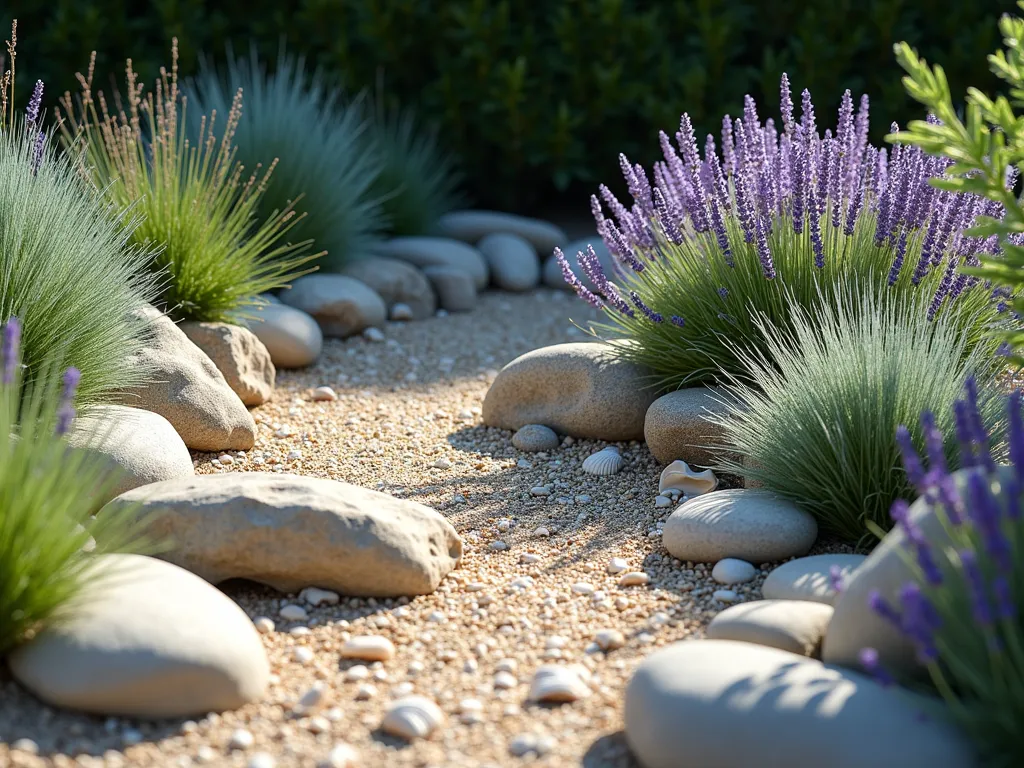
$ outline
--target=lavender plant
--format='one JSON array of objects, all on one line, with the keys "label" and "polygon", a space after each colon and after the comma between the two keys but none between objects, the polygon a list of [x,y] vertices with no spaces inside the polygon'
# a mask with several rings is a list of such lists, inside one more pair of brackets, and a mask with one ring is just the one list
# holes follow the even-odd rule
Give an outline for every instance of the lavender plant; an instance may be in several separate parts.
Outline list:
[{"label": "lavender plant", "polygon": [[[953,474],[943,447],[945,439],[931,411],[921,415],[927,463],[913,446],[908,427],[901,427],[897,434],[907,474],[921,496],[911,507],[901,500],[892,506],[892,518],[902,530],[906,544],[903,555],[915,576],[899,592],[899,603],[893,606],[876,591],[869,596],[873,610],[900,629],[913,644],[934,685],[957,720],[974,739],[983,765],[998,768],[1019,765],[1024,755],[1019,729],[1024,719],[1024,545],[1024,519],[1021,514],[1024,491],[1024,424],[1021,391],[1014,391],[1007,403],[1009,466],[999,466],[991,448],[995,440],[983,427],[976,385],[968,381],[965,398],[957,402],[952,412],[963,471]],[[861,652],[861,664],[887,684],[894,681],[880,663],[877,650],[868,647]],[[920,523],[924,515],[936,515],[947,540],[940,545],[924,536]]]},{"label": "lavender plant", "polygon": [[45,363],[42,384],[25,391],[25,368],[19,353],[22,338],[31,335],[18,319],[11,317],[0,330],[0,538],[0,655],[46,624],[62,620],[73,613],[84,588],[96,586],[95,554],[152,551],[154,542],[135,532],[132,522],[137,510],[122,510],[92,518],[92,514],[120,480],[101,454],[69,448],[64,438],[75,416],[74,404],[82,377],[77,368],[68,368],[62,375],[52,361]]},{"label": "lavender plant", "polygon": [[956,303],[969,309],[958,317],[970,321],[971,348],[991,325],[1007,319],[998,312],[1004,307],[988,286],[962,272],[962,266],[979,264],[979,254],[998,251],[997,238],[968,236],[962,232],[979,214],[1001,217],[1002,204],[965,192],[942,191],[927,183],[948,173],[950,162],[914,148],[876,149],[868,144],[868,99],[862,97],[856,110],[849,90],[843,96],[836,129],[820,132],[809,92],[803,91],[799,118],[795,113],[788,78],[781,83],[782,125],[760,119],[754,102],[748,96],[741,119],[724,118],[719,146],[709,134],[701,156],[689,116],[684,113],[674,147],[666,133],[660,136],[664,159],[653,167],[653,182],[642,167],[619,157],[634,202],[627,208],[603,185],[591,201],[598,230],[617,261],[616,274],[606,275],[591,248],[578,259],[598,291],[592,293],[571,272],[563,254],[556,252],[566,278],[586,301],[608,313],[602,332],[635,339],[636,344],[616,345],[617,353],[651,368],[662,388],[714,381],[743,370],[738,350],[758,348],[764,340],[758,325],[763,315],[773,328],[791,328],[791,306],[811,308],[834,302],[836,291],[848,285],[899,301],[922,291],[930,297],[929,317],[934,318]]},{"label": "lavender plant", "polygon": [[310,253],[310,241],[289,242],[290,231],[301,218],[290,205],[256,215],[277,162],[271,157],[265,171],[258,161],[247,170],[235,159],[234,136],[242,114],[242,95],[239,90],[222,115],[225,123],[218,140],[215,111],[204,117],[194,143],[186,136],[186,106],[178,86],[176,38],[172,43],[172,71],[162,70],[154,91],[145,94],[128,60],[126,69],[127,89],[125,109],[118,94],[112,110],[101,92],[93,95],[94,53],[86,76],[78,75],[83,90],[77,102],[64,94],[62,132],[68,146],[83,148],[86,174],[116,208],[133,207],[142,217],[129,234],[135,244],[155,252],[151,268],[164,279],[160,305],[176,320],[229,321],[242,317],[260,293],[287,285],[290,281],[313,270],[308,263],[319,255]]}]

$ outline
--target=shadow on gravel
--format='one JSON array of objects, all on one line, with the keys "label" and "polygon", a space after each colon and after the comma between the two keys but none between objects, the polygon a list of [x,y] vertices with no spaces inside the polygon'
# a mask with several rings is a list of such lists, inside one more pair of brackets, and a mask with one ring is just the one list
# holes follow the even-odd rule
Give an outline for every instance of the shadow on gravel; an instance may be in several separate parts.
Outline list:
[{"label": "shadow on gravel", "polygon": [[584,768],[640,768],[640,765],[630,753],[623,730],[600,737],[594,742],[583,756],[580,765]]}]

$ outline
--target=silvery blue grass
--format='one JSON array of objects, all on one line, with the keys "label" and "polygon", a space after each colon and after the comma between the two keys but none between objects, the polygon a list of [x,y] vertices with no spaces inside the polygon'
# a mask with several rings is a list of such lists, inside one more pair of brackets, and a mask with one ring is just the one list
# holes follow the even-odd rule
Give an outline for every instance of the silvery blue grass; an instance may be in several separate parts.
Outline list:
[{"label": "silvery blue grass", "polygon": [[570,270],[563,254],[556,252],[566,278],[586,301],[609,312],[610,328],[638,340],[640,345],[621,345],[623,353],[651,366],[666,386],[717,378],[720,370],[735,370],[731,354],[720,346],[722,336],[756,342],[757,334],[746,316],[764,312],[777,324],[788,325],[783,297],[788,288],[803,307],[813,305],[821,291],[839,285],[888,286],[894,296],[925,290],[930,297],[929,317],[966,296],[979,309],[992,302],[992,312],[975,319],[980,329],[994,322],[1003,298],[959,270],[962,265],[978,265],[978,254],[999,251],[996,237],[969,237],[963,232],[980,214],[1000,218],[1001,204],[972,194],[946,192],[929,185],[929,179],[943,176],[952,162],[904,145],[882,150],[868,144],[868,98],[862,97],[856,109],[849,90],[843,96],[836,129],[820,132],[809,92],[802,92],[800,115],[796,115],[787,76],[781,84],[782,124],[760,119],[754,101],[748,96],[741,118],[724,117],[720,139],[707,135],[702,155],[688,115],[683,115],[675,146],[664,132],[660,137],[664,158],[650,174],[621,155],[621,165],[633,202],[625,206],[604,185],[591,200],[598,231],[616,260],[616,274],[606,274],[592,248],[577,257],[596,291],[590,291]]}]

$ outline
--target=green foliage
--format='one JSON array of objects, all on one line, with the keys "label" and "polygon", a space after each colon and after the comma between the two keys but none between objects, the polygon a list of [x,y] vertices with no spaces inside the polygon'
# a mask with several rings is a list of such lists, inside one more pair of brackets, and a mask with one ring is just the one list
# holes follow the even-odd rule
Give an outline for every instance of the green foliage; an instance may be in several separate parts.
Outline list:
[{"label": "green foliage", "polygon": [[65,440],[55,433],[64,413],[57,366],[50,359],[42,362],[42,384],[25,393],[17,359],[1,361],[16,372],[12,382],[0,384],[0,655],[44,625],[65,619],[80,605],[83,588],[101,586],[95,566],[97,553],[154,551],[154,543],[137,534],[133,522],[138,510],[121,510],[96,518],[90,517],[119,481],[116,472],[112,472],[107,458],[87,450],[70,450]]},{"label": "green foliage", "polygon": [[426,130],[412,110],[389,107],[379,98],[372,110],[370,128],[365,134],[366,149],[381,160],[381,172],[371,188],[371,197],[381,201],[388,233],[397,236],[433,235],[440,217],[463,204],[464,199],[457,189],[462,176],[455,171],[452,157],[439,146],[435,131]]},{"label": "green foliage", "polygon": [[[754,319],[761,332],[764,348],[733,348],[745,371],[725,387],[732,398],[725,415],[715,418],[725,434],[720,469],[755,480],[814,515],[821,530],[855,544],[868,535],[868,523],[886,530],[893,525],[888,512],[895,499],[912,498],[912,490],[900,465],[900,452],[894,436],[899,425],[917,425],[921,409],[931,410],[950,439],[947,448],[951,463],[956,454],[952,410],[968,376],[975,375],[983,388],[991,383],[996,369],[992,345],[971,348],[965,328],[972,326],[952,312],[929,322],[926,301],[896,301],[886,292],[837,291],[837,303],[824,303],[813,313],[791,303],[791,328],[772,326],[766,314]],[[1006,429],[999,399],[989,397],[983,411],[997,444]],[[922,430],[911,431],[916,446],[921,447]]]},{"label": "green foliage", "polygon": [[[257,224],[257,210],[275,165],[273,161],[263,174],[259,162],[246,171],[236,160],[232,141],[241,113],[240,92],[226,110],[204,117],[197,138],[190,143],[184,128],[186,117],[177,80],[177,52],[174,40],[171,73],[163,69],[154,93],[145,93],[128,61],[126,109],[118,97],[112,110],[101,93],[92,95],[93,63],[81,81],[82,93],[76,104],[67,93],[62,101],[65,113],[61,128],[67,145],[76,151],[81,144],[85,171],[114,206],[133,209],[142,219],[129,231],[132,242],[155,252],[151,268],[163,278],[162,306],[175,320],[228,321],[239,318],[259,293],[283,286],[313,269],[303,267],[317,256],[308,253],[309,242],[281,242],[300,218],[291,207],[276,209]],[[219,141],[216,134],[218,117],[225,122]]]},{"label": "green foliage", "polygon": [[[353,92],[372,87],[382,71],[396,103],[415,106],[420,117],[439,124],[442,144],[458,156],[474,199],[485,206],[544,209],[561,190],[591,190],[595,181],[614,177],[619,151],[647,166],[657,158],[656,130],[674,131],[681,111],[690,113],[701,135],[718,130],[723,113],[740,114],[743,95],[748,92],[761,104],[777,104],[777,84],[782,71],[796,72],[813,93],[841,95],[845,88],[870,94],[877,120],[876,140],[892,119],[904,123],[916,110],[899,85],[891,55],[892,43],[906,39],[930,56],[943,55],[953,84],[985,84],[989,76],[975,51],[995,48],[996,30],[987,20],[1007,6],[1006,0],[945,3],[939,8],[929,0],[526,0],[386,0],[211,3],[200,0],[153,0],[141,6],[128,0],[53,0],[17,8],[24,28],[34,31],[26,55],[57,91],[74,86],[70,74],[98,43],[101,68],[109,69],[130,54],[146,83],[154,80],[170,34],[184,40],[182,67],[192,72],[201,52],[220,53],[229,41],[255,40],[263,57],[274,57],[283,36],[291,49],[303,51]],[[15,9],[0,9],[0,24]]]},{"label": "green foliage", "polygon": [[[189,86],[189,101],[201,111],[224,114],[231,109],[233,94],[240,89],[245,95],[245,107],[239,120],[236,138],[238,159],[249,168],[274,157],[280,161],[260,205],[262,215],[295,204],[309,214],[294,228],[298,236],[312,240],[318,248],[326,249],[325,264],[335,268],[361,255],[378,234],[383,224],[379,202],[371,196],[382,168],[378,149],[365,141],[367,126],[361,98],[346,106],[339,103],[337,92],[319,72],[307,77],[303,59],[282,54],[275,73],[269,74],[254,50],[248,58],[230,58],[225,77],[208,67]],[[199,123],[193,119],[191,129],[194,137],[202,133]]]},{"label": "green foliage", "polygon": [[[1008,172],[1024,170],[1024,117],[1014,114],[1014,108],[1024,106],[1024,19],[1005,15],[998,24],[1006,47],[988,57],[992,72],[1010,86],[1010,96],[989,97],[975,87],[967,91],[965,118],[960,119],[953,101],[945,72],[941,66],[931,67],[905,42],[896,46],[897,58],[908,74],[903,81],[908,93],[942,121],[939,125],[919,120],[910,123],[909,130],[890,137],[893,141],[919,146],[927,152],[948,158],[956,164],[948,170],[954,178],[934,180],[932,184],[943,189],[968,191],[999,203],[1005,212],[1003,218],[980,217],[970,233],[979,236],[998,236],[1003,252],[997,256],[983,257],[981,266],[971,271],[997,284],[1009,287],[1014,295],[1013,306],[1017,313],[1024,314],[1024,214]],[[1017,328],[1004,334],[1016,353],[1016,362],[1024,365],[1024,330]]]}]

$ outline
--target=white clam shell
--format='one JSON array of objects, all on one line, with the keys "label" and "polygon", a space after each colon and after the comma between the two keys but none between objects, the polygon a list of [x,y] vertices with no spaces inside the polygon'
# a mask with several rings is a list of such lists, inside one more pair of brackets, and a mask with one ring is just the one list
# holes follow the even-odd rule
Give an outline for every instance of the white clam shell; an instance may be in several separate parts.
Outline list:
[{"label": "white clam shell", "polygon": [[605,476],[614,474],[620,471],[623,467],[625,462],[619,452],[618,448],[611,446],[598,451],[584,460],[582,467],[584,471],[590,474]]},{"label": "white clam shell", "polygon": [[683,460],[676,460],[667,466],[661,473],[659,485],[659,494],[671,490],[676,490],[687,496],[691,497],[704,494],[717,489],[718,479],[710,469],[695,473]]},{"label": "white clam shell", "polygon": [[381,724],[381,730],[409,741],[427,737],[446,720],[443,713],[436,703],[425,697],[417,695],[410,695],[392,702]]},{"label": "white clam shell", "polygon": [[535,673],[531,682],[529,697],[532,701],[556,703],[572,702],[589,695],[590,691],[576,669],[562,665],[542,665]]}]

